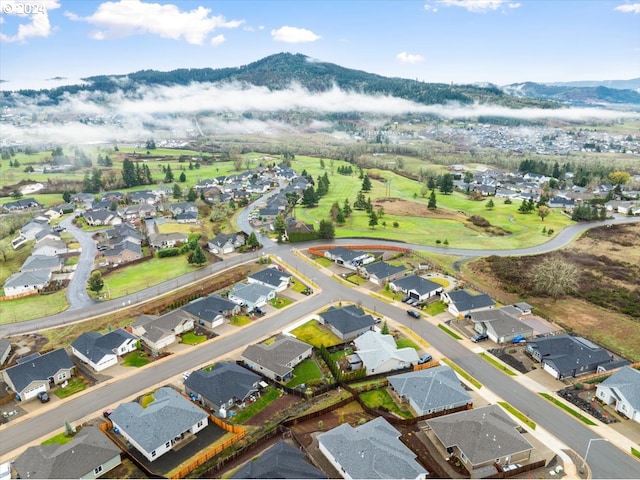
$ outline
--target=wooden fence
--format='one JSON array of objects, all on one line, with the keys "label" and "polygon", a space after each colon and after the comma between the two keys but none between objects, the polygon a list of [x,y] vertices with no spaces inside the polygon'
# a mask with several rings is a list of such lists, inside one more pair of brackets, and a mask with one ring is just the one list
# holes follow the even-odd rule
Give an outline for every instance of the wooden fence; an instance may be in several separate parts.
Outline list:
[{"label": "wooden fence", "polygon": [[517,475],[540,468],[544,467],[546,463],[545,460],[541,460],[530,464],[526,464],[519,468],[505,472],[501,471],[497,473],[483,478],[494,479],[499,479],[515,477]]}]

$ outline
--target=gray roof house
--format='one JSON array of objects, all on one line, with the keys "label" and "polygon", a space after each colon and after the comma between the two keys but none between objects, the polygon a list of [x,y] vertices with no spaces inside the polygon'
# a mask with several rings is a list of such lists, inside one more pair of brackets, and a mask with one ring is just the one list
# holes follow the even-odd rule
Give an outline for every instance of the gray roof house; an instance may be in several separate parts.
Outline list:
[{"label": "gray roof house", "polygon": [[152,462],[189,439],[198,432],[207,427],[208,423],[208,414],[199,407],[169,387],[161,387],[151,394],[154,399],[144,408],[137,402],[122,403],[108,416],[114,428],[134,446],[148,461]]},{"label": "gray roof house", "polygon": [[292,275],[286,272],[280,270],[276,267],[270,267],[248,275],[247,279],[250,284],[257,283],[276,290],[276,292],[280,292],[288,288]]},{"label": "gray roof house", "polygon": [[152,350],[152,352],[157,353],[171,344],[176,342],[176,336],[187,331],[193,330],[194,326],[194,319],[192,315],[186,313],[181,309],[177,309],[160,316],[150,315],[140,315],[131,326],[131,331],[135,335]]},{"label": "gray roof house", "polygon": [[223,324],[225,318],[240,313],[241,307],[237,304],[216,294],[197,299],[191,302],[182,308],[183,311],[195,317],[194,319],[201,324],[209,328],[214,328]]},{"label": "gray roof house", "polygon": [[361,267],[361,273],[373,283],[377,285],[384,285],[387,283],[396,279],[406,271],[406,267],[402,265],[401,266],[397,266],[381,261],[383,262],[377,262]]},{"label": "gray roof house", "polygon": [[30,255],[21,266],[20,271],[25,272],[40,270],[48,270],[51,272],[61,271],[63,263],[61,259],[57,256],[37,255]]},{"label": "gray roof house", "polygon": [[207,247],[213,254],[229,254],[233,252],[238,248],[242,246],[246,243],[245,236],[243,233],[238,233],[226,234],[220,233],[212,239],[208,241]]},{"label": "gray roof house", "polygon": [[19,478],[28,479],[71,479],[75,478],[90,479],[99,477],[121,464],[120,449],[98,428],[94,426],[85,426],[68,443],[31,446],[15,459],[13,467]]},{"label": "gray roof house", "polygon": [[487,294],[473,294],[463,289],[462,290],[458,290],[442,293],[442,299],[448,306],[448,310],[453,316],[466,315],[472,312],[491,308],[495,305],[495,301]]},{"label": "gray roof house", "polygon": [[51,387],[62,383],[72,377],[75,366],[63,348],[61,348],[44,354],[36,353],[18,360],[17,364],[2,371],[5,381],[19,397],[22,402],[36,397],[38,393],[48,391]]},{"label": "gray roof house", "polygon": [[385,335],[378,332],[368,331],[354,339],[356,354],[360,357],[368,375],[373,374],[388,372],[395,370],[407,368],[413,365],[417,365],[419,361],[419,357],[415,349],[411,347],[398,348],[392,335]]},{"label": "gray roof house", "polygon": [[345,341],[352,339],[365,332],[373,329],[377,321],[369,314],[365,314],[364,310],[355,305],[348,305],[340,308],[333,306],[318,315],[319,321],[330,328],[333,333],[341,339]]},{"label": "gray roof house", "polygon": [[149,242],[152,247],[157,249],[168,248],[172,248],[177,245],[187,243],[188,239],[188,235],[184,233],[178,232],[172,232],[168,233],[154,233],[149,236]]},{"label": "gray roof house", "polygon": [[19,272],[14,274],[7,278],[3,287],[5,296],[9,296],[20,295],[29,292],[36,292],[42,289],[48,285],[51,278],[51,271],[47,270],[35,270],[37,271]]},{"label": "gray roof house", "polygon": [[[530,458],[531,451],[533,447],[517,429],[518,427],[498,405],[489,405],[484,407],[460,412],[428,420],[426,422],[444,448],[449,449],[462,463],[473,478],[484,478],[480,476],[474,476],[474,472],[482,469],[491,468],[495,463],[503,465],[519,462],[523,463]],[[487,474],[498,473],[495,468]]]},{"label": "gray roof house", "polygon": [[326,458],[331,462],[344,478],[363,479],[425,479],[429,472],[416,460],[416,455],[398,439],[402,435],[381,416],[373,420],[354,428],[348,423],[344,423],[332,429],[317,436],[319,448]]},{"label": "gray roof house", "polygon": [[357,268],[363,265],[374,262],[375,258],[371,255],[369,253],[341,247],[337,247],[325,251],[324,256],[338,264],[353,270],[357,270]]},{"label": "gray roof house", "polygon": [[479,333],[486,333],[490,340],[498,344],[510,343],[514,338],[521,336],[526,338],[533,337],[533,328],[518,319],[511,311],[519,312],[515,307],[506,307],[498,309],[486,310],[473,312],[469,314],[474,325],[474,329]]},{"label": "gray roof house", "polygon": [[246,462],[242,467],[233,474],[230,478],[241,479],[326,479],[329,477],[307,461],[305,453],[299,449],[290,445],[283,440],[280,441],[259,455],[259,458]]},{"label": "gray roof house", "polygon": [[134,336],[122,329],[116,329],[105,334],[101,334],[97,332],[85,332],[76,339],[71,345],[72,353],[83,362],[88,364],[96,371],[101,371],[109,367],[118,363],[118,357],[136,350],[137,346],[137,340]]},{"label": "gray roof house", "polygon": [[422,301],[443,292],[443,286],[430,280],[429,280],[417,275],[408,275],[394,280],[390,283],[390,287],[393,291],[402,292],[414,299]]},{"label": "gray roof house", "polygon": [[562,334],[543,338],[529,340],[526,349],[537,361],[541,362],[545,370],[556,378],[573,377],[584,374],[595,372],[599,366],[611,362],[612,358],[607,351],[584,338]]},{"label": "gray roof house", "polygon": [[247,367],[267,377],[277,381],[282,381],[291,377],[294,367],[306,359],[311,357],[313,349],[312,346],[293,337],[282,335],[278,335],[273,343],[267,344],[257,344],[248,346],[241,355],[241,358]]},{"label": "gray roof house", "polygon": [[40,255],[55,256],[66,253],[68,252],[67,246],[65,242],[59,239],[49,238],[43,238],[42,240],[38,241],[35,245],[32,250],[32,255]]},{"label": "gray roof house", "polygon": [[257,307],[261,307],[276,296],[276,291],[273,287],[268,287],[262,284],[256,283],[245,284],[241,283],[236,283],[228,295],[228,299],[246,308],[247,312],[251,312]]},{"label": "gray roof house", "polygon": [[11,343],[8,339],[4,338],[0,338],[0,366],[4,364],[7,360],[11,351]]},{"label": "gray roof house", "polygon": [[640,423],[640,371],[628,366],[624,366],[597,386],[596,391],[596,396],[603,402],[614,406],[615,410],[630,419]]},{"label": "gray roof house", "polygon": [[413,372],[390,376],[388,380],[391,387],[401,399],[407,401],[418,416],[430,414],[461,407],[471,406],[473,401],[471,395],[465,390],[451,367],[444,365]]},{"label": "gray roof house", "polygon": [[226,418],[226,410],[232,407],[237,403],[242,403],[252,395],[257,394],[260,388],[261,376],[233,362],[219,362],[209,370],[198,370],[191,373],[184,382],[186,394],[195,394],[198,401],[206,408],[211,410],[217,415]]}]

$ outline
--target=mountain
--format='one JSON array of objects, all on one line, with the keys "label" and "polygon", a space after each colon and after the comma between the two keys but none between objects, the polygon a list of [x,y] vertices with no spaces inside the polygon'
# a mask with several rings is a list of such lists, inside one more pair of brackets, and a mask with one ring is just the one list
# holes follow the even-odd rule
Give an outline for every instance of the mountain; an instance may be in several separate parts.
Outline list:
[{"label": "mountain", "polygon": [[640,92],[629,89],[610,88],[603,86],[576,86],[544,84],[529,82],[513,84],[502,87],[503,91],[507,94],[522,98],[533,98],[537,99],[557,102],[574,106],[619,105],[640,105]]},{"label": "mountain", "polygon": [[[85,84],[64,86],[46,90],[20,90],[17,94],[33,98],[41,105],[55,105],[66,95],[85,91],[92,92],[113,93],[120,90],[132,94],[141,86],[162,86],[187,85],[196,82],[251,84],[266,87],[272,90],[283,90],[296,83],[313,93],[326,91],[336,86],[346,91],[359,92],[369,95],[388,95],[428,105],[455,102],[466,104],[477,102],[517,108],[529,107],[556,108],[560,105],[525,97],[511,97],[495,86],[481,87],[470,85],[453,85],[438,83],[428,83],[407,79],[386,77],[325,62],[318,61],[301,54],[279,53],[240,67],[213,69],[209,68],[195,69],[181,69],[165,72],[145,70],[125,75],[103,75],[84,78]],[[4,92],[3,104],[11,105],[14,92]]]},{"label": "mountain", "polygon": [[614,80],[592,81],[557,82],[547,82],[546,85],[570,87],[605,87],[613,89],[630,90],[640,91],[640,78],[633,78],[635,79],[623,80]]}]

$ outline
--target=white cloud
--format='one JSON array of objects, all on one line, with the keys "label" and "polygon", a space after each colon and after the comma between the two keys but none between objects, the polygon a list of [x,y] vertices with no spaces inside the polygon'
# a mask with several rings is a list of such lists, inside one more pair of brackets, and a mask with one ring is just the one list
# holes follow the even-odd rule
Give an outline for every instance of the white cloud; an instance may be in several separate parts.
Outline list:
[{"label": "white cloud", "polygon": [[618,6],[613,10],[618,11],[625,13],[630,13],[639,14],[640,12],[640,3],[628,3],[621,5]]},{"label": "white cloud", "polygon": [[[44,38],[48,37],[52,33],[52,29],[49,18],[48,11],[59,8],[61,4],[56,0],[37,0],[25,2],[26,1],[2,0],[2,13],[6,15],[14,15],[31,21],[28,23],[20,23],[18,26],[18,32],[14,35],[9,35],[0,32],[0,41],[8,43],[24,43],[30,38],[39,37]],[[1,22],[4,23],[4,17]]]},{"label": "white cloud", "polygon": [[430,11],[434,13],[437,13],[438,10],[437,7],[434,6],[428,3],[425,3],[424,8],[426,11]]},{"label": "white cloud", "polygon": [[220,34],[212,38],[210,42],[212,46],[217,46],[221,44],[226,41],[226,39],[223,34]]},{"label": "white cloud", "polygon": [[208,35],[216,29],[225,28],[237,28],[243,24],[245,20],[237,20],[227,21],[222,15],[211,15],[211,9],[200,6],[190,11],[181,11],[178,5],[170,4],[146,3],[139,0],[121,0],[117,2],[106,2],[99,5],[97,9],[91,16],[81,17],[71,12],[64,13],[70,20],[83,21],[97,26],[99,30],[93,33],[91,37],[99,40],[114,38],[119,38],[139,34],[153,34],[165,38],[177,40],[183,38],[187,43],[199,45],[203,44]]},{"label": "white cloud", "polygon": [[474,13],[481,13],[498,10],[505,6],[509,8],[519,8],[521,3],[514,3],[507,0],[437,0],[437,3],[447,7],[460,7]]},{"label": "white cloud", "polygon": [[411,54],[406,52],[402,52],[398,54],[397,53],[396,59],[401,63],[411,64],[415,64],[423,62],[425,59],[422,55],[416,54]]},{"label": "white cloud", "polygon": [[302,28],[285,26],[271,31],[272,40],[287,43],[304,43],[313,42],[319,40],[321,37],[309,30]]}]

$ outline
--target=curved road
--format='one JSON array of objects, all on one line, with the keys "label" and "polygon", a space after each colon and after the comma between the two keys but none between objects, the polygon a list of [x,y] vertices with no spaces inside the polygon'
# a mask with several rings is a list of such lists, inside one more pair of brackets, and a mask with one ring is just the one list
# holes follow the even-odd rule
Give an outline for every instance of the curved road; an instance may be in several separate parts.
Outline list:
[{"label": "curved road", "polygon": [[96,245],[90,234],[74,226],[72,220],[78,216],[77,213],[66,218],[60,223],[68,232],[74,236],[81,246],[81,254],[74,273],[67,288],[67,298],[70,305],[66,312],[82,309],[86,309],[97,303],[91,299],[86,291],[87,282],[91,273],[96,252]]}]

